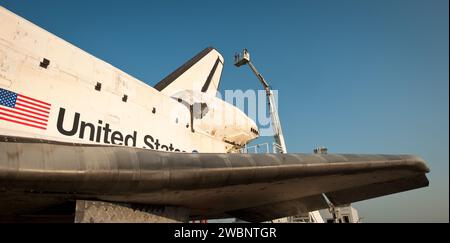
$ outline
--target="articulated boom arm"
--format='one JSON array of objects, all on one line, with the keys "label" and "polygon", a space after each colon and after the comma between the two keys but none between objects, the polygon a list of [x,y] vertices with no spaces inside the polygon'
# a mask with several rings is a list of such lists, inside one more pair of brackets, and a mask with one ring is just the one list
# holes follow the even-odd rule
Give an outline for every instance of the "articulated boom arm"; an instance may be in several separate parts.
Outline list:
[{"label": "articulated boom arm", "polygon": [[252,63],[250,60],[250,55],[247,49],[244,49],[242,57],[236,53],[235,58],[235,65],[238,67],[247,64],[260,81],[265,89],[268,102],[268,105],[271,118],[274,131],[274,139],[276,143],[280,146],[282,153],[287,153],[287,149],[282,131],[280,120],[278,114],[277,108],[273,93],[268,83],[261,74]]}]

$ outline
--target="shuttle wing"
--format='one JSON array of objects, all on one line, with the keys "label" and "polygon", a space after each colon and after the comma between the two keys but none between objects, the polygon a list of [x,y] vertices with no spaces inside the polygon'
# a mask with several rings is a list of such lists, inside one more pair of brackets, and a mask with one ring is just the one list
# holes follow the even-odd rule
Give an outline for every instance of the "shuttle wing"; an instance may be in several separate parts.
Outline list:
[{"label": "shuttle wing", "polygon": [[0,142],[0,183],[1,187],[0,208],[0,219],[12,219],[25,215],[42,214],[42,209],[55,208],[67,202],[82,199],[154,205],[170,205],[189,209],[191,219],[206,218],[235,217],[254,222],[263,221],[328,207],[321,194],[325,193],[332,203],[339,205],[427,186],[428,181],[425,175],[429,170],[423,160],[418,157],[409,155],[361,155],[339,154],[199,154],[171,153],[125,147],[87,145],[50,142],[25,138],[17,138],[7,137]]},{"label": "shuttle wing", "polygon": [[[429,170],[422,158],[406,155],[286,154],[203,154],[171,153],[135,148],[139,147],[183,151],[161,143],[176,140],[189,151],[228,151],[259,136],[256,124],[241,111],[223,101],[204,103],[196,97],[215,97],[220,81],[224,60],[220,53],[213,48],[207,48],[151,88],[128,74],[98,59],[12,13],[0,7],[0,118],[2,122],[0,128],[0,221],[69,221],[75,209],[73,202],[86,200],[110,202],[114,204],[151,205],[171,206],[186,209],[191,219],[219,218],[232,216],[251,221],[263,221],[328,207],[321,193],[324,193],[334,205],[339,205],[426,186],[428,181],[425,175]],[[73,122],[64,121],[66,109],[74,113]],[[137,131],[145,133],[143,144],[136,144]],[[153,141],[153,137],[147,134],[155,135],[155,147],[145,141]],[[234,119],[220,119],[223,113]],[[124,137],[120,131],[134,133]],[[79,144],[56,141],[77,141]],[[119,130],[113,132],[109,124]],[[109,146],[110,143],[125,146]]]}]

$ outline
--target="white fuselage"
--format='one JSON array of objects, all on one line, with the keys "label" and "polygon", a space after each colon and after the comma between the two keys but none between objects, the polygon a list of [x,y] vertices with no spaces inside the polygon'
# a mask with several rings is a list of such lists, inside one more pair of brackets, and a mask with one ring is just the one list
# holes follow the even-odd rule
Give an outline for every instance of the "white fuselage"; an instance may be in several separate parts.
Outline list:
[{"label": "white fuselage", "polygon": [[[41,102],[30,102],[24,111],[17,111],[12,107],[0,106],[0,135],[36,138],[55,141],[125,146],[176,152],[180,151],[191,152],[229,152],[233,145],[198,129],[195,132],[191,130],[190,109],[174,99],[105,62],[98,59],[65,41],[0,7],[0,91],[9,92],[39,100]],[[96,89],[98,83],[102,84],[100,90]],[[47,68],[45,62],[45,58],[49,61]],[[49,110],[41,108],[39,103]]]}]

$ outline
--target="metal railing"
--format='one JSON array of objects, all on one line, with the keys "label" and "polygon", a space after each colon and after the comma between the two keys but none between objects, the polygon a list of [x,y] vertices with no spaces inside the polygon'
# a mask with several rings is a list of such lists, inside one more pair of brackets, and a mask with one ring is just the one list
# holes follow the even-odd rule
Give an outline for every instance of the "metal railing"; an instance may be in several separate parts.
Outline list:
[{"label": "metal railing", "polygon": [[249,146],[246,145],[243,149],[242,147],[239,152],[242,153],[282,153],[283,151],[282,146],[274,142],[271,144],[267,142],[268,143],[265,143]]}]

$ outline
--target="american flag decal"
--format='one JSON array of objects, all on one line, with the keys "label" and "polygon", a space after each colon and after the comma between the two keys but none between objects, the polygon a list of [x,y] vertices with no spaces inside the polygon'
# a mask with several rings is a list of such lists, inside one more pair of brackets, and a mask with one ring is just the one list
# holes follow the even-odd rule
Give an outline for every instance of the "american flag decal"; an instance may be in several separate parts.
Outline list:
[{"label": "american flag decal", "polygon": [[49,103],[20,94],[0,88],[0,120],[14,123],[22,125],[39,129],[46,130],[51,106]]}]

